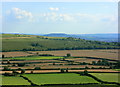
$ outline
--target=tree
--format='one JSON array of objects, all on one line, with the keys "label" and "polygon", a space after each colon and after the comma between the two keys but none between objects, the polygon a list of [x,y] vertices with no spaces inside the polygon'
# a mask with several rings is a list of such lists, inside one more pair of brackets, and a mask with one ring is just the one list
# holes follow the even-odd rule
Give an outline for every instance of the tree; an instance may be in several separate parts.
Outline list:
[{"label": "tree", "polygon": [[96,61],[92,61],[92,65],[96,65]]},{"label": "tree", "polygon": [[7,64],[10,64],[10,61],[8,59]]},{"label": "tree", "polygon": [[70,57],[72,55],[69,53],[67,53],[67,57]]},{"label": "tree", "polygon": [[66,72],[68,72],[68,68],[67,67]]},{"label": "tree", "polygon": [[25,73],[25,69],[21,69],[21,74]]},{"label": "tree", "polygon": [[87,66],[85,66],[85,69],[89,69],[89,67]]},{"label": "tree", "polygon": [[32,69],[31,74],[33,74],[33,70]]},{"label": "tree", "polygon": [[15,70],[12,70],[12,74],[15,76],[19,73]]},{"label": "tree", "polygon": [[60,70],[63,74],[64,70],[64,69],[60,69]]},{"label": "tree", "polygon": [[2,53],[2,58],[4,58],[5,57]]},{"label": "tree", "polygon": [[54,61],[53,64],[54,65],[55,65]]},{"label": "tree", "polygon": [[88,73],[88,71],[86,70],[84,70],[84,75],[87,75]]}]

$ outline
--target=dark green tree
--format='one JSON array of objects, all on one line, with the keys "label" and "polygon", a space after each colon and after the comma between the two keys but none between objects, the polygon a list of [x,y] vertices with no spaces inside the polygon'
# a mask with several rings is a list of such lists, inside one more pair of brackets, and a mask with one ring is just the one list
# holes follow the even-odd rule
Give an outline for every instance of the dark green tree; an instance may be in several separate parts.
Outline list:
[{"label": "dark green tree", "polygon": [[21,69],[21,74],[24,74],[25,73],[25,69]]},{"label": "dark green tree", "polygon": [[66,56],[69,57],[72,55],[69,53],[68,52]]}]

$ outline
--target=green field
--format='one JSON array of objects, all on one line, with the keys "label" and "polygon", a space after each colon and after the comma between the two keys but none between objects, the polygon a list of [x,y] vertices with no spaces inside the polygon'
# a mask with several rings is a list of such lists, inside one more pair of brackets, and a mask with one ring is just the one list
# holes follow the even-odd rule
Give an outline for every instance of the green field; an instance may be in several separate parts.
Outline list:
[{"label": "green field", "polygon": [[48,84],[73,84],[88,83],[99,83],[97,81],[89,77],[85,76],[80,76],[79,74],[71,73],[66,73],[62,74],[28,74],[22,75],[26,77],[34,83],[39,85]]},{"label": "green field", "polygon": [[98,78],[103,81],[112,82],[119,82],[120,83],[118,80],[118,78],[120,74],[119,72],[119,74],[117,73],[89,73],[92,75]]},{"label": "green field", "polygon": [[4,76],[0,75],[1,78],[2,76],[2,83],[0,83],[0,85],[30,85],[30,83],[26,80],[21,77],[13,76]]},{"label": "green field", "polygon": [[32,57],[21,57],[9,58],[5,58],[3,59],[16,60],[35,60],[48,59],[58,59],[63,58],[65,57],[55,56],[36,56]]}]

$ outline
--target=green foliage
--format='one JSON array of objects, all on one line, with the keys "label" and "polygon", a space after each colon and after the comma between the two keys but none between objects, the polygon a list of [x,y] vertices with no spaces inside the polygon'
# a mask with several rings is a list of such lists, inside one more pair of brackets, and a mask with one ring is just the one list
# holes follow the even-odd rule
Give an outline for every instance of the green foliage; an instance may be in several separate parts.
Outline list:
[{"label": "green foliage", "polygon": [[69,57],[72,55],[69,53],[68,52],[66,56]]},{"label": "green foliage", "polygon": [[21,74],[25,73],[25,69],[21,69]]},{"label": "green foliage", "polygon": [[6,56],[2,54],[2,58],[4,58]]}]

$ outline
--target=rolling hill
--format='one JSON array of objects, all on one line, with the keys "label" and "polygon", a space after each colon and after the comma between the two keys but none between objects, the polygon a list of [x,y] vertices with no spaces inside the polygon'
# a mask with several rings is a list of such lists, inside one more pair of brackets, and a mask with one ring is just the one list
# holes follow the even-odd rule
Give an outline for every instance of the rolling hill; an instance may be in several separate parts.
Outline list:
[{"label": "rolling hill", "polygon": [[115,33],[107,34],[109,33],[103,34],[71,34],[57,33],[49,33],[51,34],[46,34],[42,36],[56,37],[71,37],[84,39],[88,40],[99,41],[112,42],[118,42],[119,41],[118,38],[119,34]]},{"label": "rolling hill", "polygon": [[50,37],[44,36],[32,35],[16,34],[2,34],[2,51],[33,51],[40,50],[38,51],[54,50],[73,50],[90,49],[118,49],[119,47],[117,42],[106,42],[96,41],[86,40],[78,38],[68,37]]}]

